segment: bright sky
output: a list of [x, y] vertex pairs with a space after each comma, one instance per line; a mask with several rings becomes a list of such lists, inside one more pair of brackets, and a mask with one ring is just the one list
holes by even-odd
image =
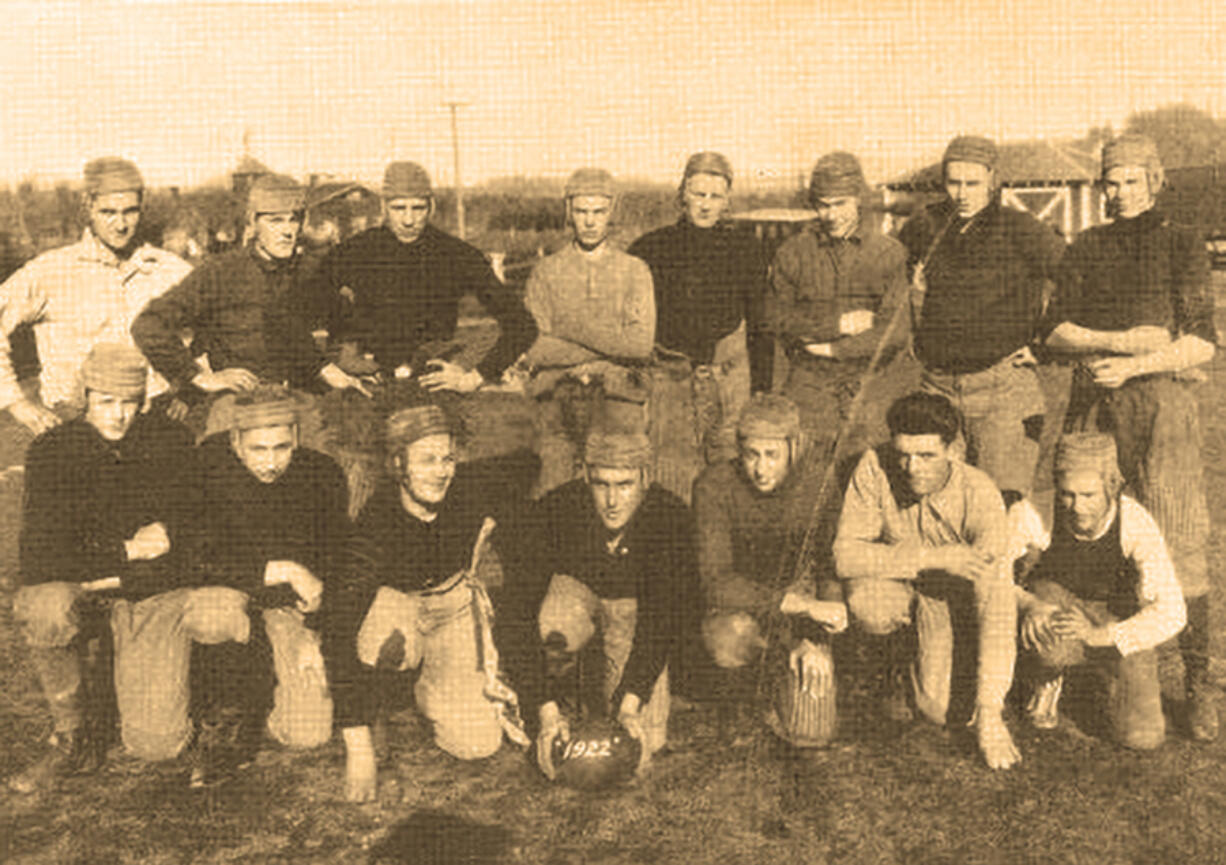
[[459, 115], [464, 181], [514, 174], [563, 176], [582, 164], [601, 164], [618, 174], [673, 180], [690, 151], [716, 148], [731, 157], [740, 178], [789, 181], [830, 148], [860, 153], [872, 182], [934, 158], [952, 134], [977, 131], [1003, 139], [1080, 135], [1091, 125], [1121, 124], [1130, 112], [1181, 100], [1226, 117], [1226, 5], [1217, 0], [1001, 0], [996, 10], [988, 2], [937, 0], [733, 0], [559, 3], [533, 0], [432, 3], [107, 3], [58, 4], [0, 0], [0, 183], [26, 176], [77, 177], [86, 159], [113, 152], [135, 159], [153, 184], [193, 184], [229, 171], [241, 153], [244, 130], [250, 130], [252, 153], [273, 168], [302, 176], [320, 170], [374, 181], [391, 157], [419, 160], [445, 186], [454, 178], [447, 99], [467, 100]]

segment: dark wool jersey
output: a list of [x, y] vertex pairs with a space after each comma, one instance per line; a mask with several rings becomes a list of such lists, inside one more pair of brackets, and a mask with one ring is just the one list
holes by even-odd
[[700, 570], [708, 607], [722, 610], [745, 610], [764, 614], [777, 607], [783, 593], [782, 586], [790, 583], [795, 560], [812, 514], [815, 491], [812, 483], [803, 483], [796, 469], [771, 493], [762, 493], [746, 478], [738, 459], [709, 466], [695, 481], [693, 499], [698, 531], [698, 551]]
[[1046, 317], [1047, 332], [1066, 321], [1095, 330], [1124, 330], [1143, 325], [1163, 326], [1176, 335], [1191, 334], [1216, 344], [1217, 335], [1213, 320], [1214, 307], [1207, 250], [1193, 231], [1173, 224], [1153, 208], [1132, 219], [1122, 219], [1084, 231], [1070, 247], [1059, 269], [1056, 291]]
[[476, 540], [486, 516], [494, 519], [498, 527], [492, 539], [501, 553], [510, 523], [514, 525], [519, 505], [526, 505], [527, 494], [539, 465], [534, 454], [521, 452], [460, 465], [434, 520], [426, 522], [409, 513], [403, 506], [398, 485], [389, 479], [380, 484], [357, 519], [346, 556], [344, 601], [351, 614], [364, 615], [380, 585], [407, 593], [434, 588], [470, 565]]
[[1005, 207], [995, 200], [969, 221], [959, 218], [948, 201], [930, 207], [910, 219], [898, 236], [907, 248], [909, 265], [912, 269], [927, 258], [923, 272], [927, 288], [915, 337], [915, 352], [926, 368], [960, 374], [983, 370], [1034, 340], [1042, 307], [1044, 282], [1053, 278], [1063, 245], [1056, 234], [1029, 214]]
[[717, 342], [745, 322], [754, 390], [769, 389], [773, 353], [766, 316], [767, 268], [761, 247], [753, 235], [724, 226], [698, 228], [684, 217], [675, 224], [649, 232], [635, 241], [626, 251], [646, 261], [651, 271], [656, 301], [656, 344], [688, 356], [694, 364], [710, 364]]
[[[125, 594], [138, 598], [185, 585], [184, 529], [192, 519], [192, 435], [186, 427], [159, 414], [139, 414], [120, 442], [108, 442], [85, 419], [71, 420], [37, 437], [27, 453], [25, 480], [26, 496], [20, 543], [20, 560], [23, 582], [28, 585], [52, 581], [84, 582], [118, 576]], [[124, 544], [141, 527], [156, 522], [165, 524], [171, 543], [171, 552], [152, 560], [127, 562]]]
[[602, 525], [585, 480], [575, 480], [556, 488], [537, 503], [530, 517], [535, 566], [539, 574], [565, 574], [585, 584], [601, 599], [636, 598], [637, 620], [633, 643], [618, 693], [631, 692], [646, 703], [677, 639], [690, 624], [698, 591], [693, 519], [684, 502], [662, 488], [651, 486], [615, 548], [609, 550], [610, 532]]
[[197, 581], [204, 585], [224, 585], [252, 594], [268, 606], [292, 603], [296, 595], [283, 585], [264, 592], [264, 571], [268, 561], [289, 560], [297, 563], [325, 582], [334, 574], [336, 559], [348, 537], [347, 486], [343, 472], [331, 458], [310, 449], [298, 447], [286, 472], [270, 485], [260, 482], [231, 450], [228, 432], [212, 436], [199, 446], [201, 524], [198, 542]]
[[401, 243], [387, 227], [372, 228], [346, 240], [324, 258], [317, 274], [323, 285], [317, 292], [336, 298], [352, 296], [352, 302], [338, 300], [328, 329], [333, 340], [355, 342], [387, 372], [414, 361], [417, 350], [427, 343], [454, 339], [460, 298], [472, 294], [499, 323], [499, 339], [477, 367], [487, 381], [498, 381], [503, 371], [536, 339], [537, 327], [516, 293], [498, 280], [480, 250], [429, 225], [414, 243]]
[[[266, 382], [285, 383], [301, 388], [317, 387], [317, 376], [325, 361], [312, 338], [312, 326], [319, 313], [300, 270], [300, 259], [267, 260], [250, 245], [209, 258], [169, 292], [151, 301], [132, 324], [132, 337], [153, 366], [182, 393], [191, 394], [190, 381], [199, 371], [192, 357], [207, 352], [211, 369], [245, 368]], [[179, 335], [184, 328], [190, 328], [195, 334], [191, 351], [183, 345]]]

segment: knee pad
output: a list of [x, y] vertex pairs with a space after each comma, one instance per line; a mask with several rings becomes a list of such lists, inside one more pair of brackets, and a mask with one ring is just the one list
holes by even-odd
[[226, 642], [246, 643], [250, 638], [251, 625], [247, 610], [248, 597], [238, 590], [220, 586], [210, 586], [193, 591], [186, 603], [183, 616], [183, 626], [195, 641], [207, 645], [213, 645]]
[[80, 620], [74, 604], [84, 591], [79, 584], [66, 582], [50, 582], [20, 588], [15, 595], [12, 606], [14, 618], [21, 623], [27, 644], [34, 648], [53, 648], [67, 646], [78, 633], [80, 628]]
[[538, 616], [539, 634], [543, 640], [555, 632], [565, 638], [567, 651], [576, 651], [591, 640], [596, 631], [596, 615], [598, 602], [594, 594], [586, 586], [570, 577], [559, 575], [552, 580]]
[[760, 654], [766, 643], [757, 620], [746, 612], [713, 614], [705, 618], [702, 625], [702, 633], [704, 644], [716, 665], [724, 669], [737, 669], [747, 665]]
[[895, 588], [889, 585], [872, 585], [865, 581], [861, 585], [849, 584], [845, 586], [846, 601], [849, 613], [863, 631], [871, 635], [882, 636], [890, 634], [907, 625], [911, 621], [909, 590], [903, 587]]

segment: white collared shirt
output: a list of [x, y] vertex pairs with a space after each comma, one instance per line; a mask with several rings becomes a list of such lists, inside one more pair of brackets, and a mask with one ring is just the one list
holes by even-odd
[[[112, 342], [134, 345], [130, 333], [131, 323], [148, 302], [181, 281], [191, 269], [191, 265], [171, 253], [146, 244], [136, 249], [128, 259], [121, 261], [86, 228], [79, 242], [43, 253], [27, 263], [0, 286], [0, 408], [5, 408], [23, 398], [12, 363], [9, 337], [19, 325], [32, 324], [41, 365], [40, 396], [46, 406], [81, 401], [80, 367], [90, 350], [99, 343]], [[147, 391], [149, 399], [167, 390], [168, 383], [151, 369]]]

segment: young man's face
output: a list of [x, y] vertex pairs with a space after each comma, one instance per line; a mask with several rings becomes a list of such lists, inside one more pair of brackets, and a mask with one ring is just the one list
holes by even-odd
[[1058, 474], [1056, 483], [1058, 500], [1070, 518], [1074, 534], [1091, 538], [1101, 530], [1110, 510], [1111, 504], [1103, 479], [1096, 471], [1077, 471]]
[[780, 438], [745, 437], [740, 440], [740, 460], [746, 476], [754, 487], [761, 493], [772, 493], [786, 478], [791, 467], [789, 441]]
[[426, 226], [430, 214], [431, 206], [430, 199], [419, 197], [403, 197], [386, 200], [385, 205], [385, 223], [399, 241], [403, 243], [412, 243], [420, 237]]
[[296, 426], [283, 425], [231, 432], [231, 446], [240, 460], [256, 479], [265, 484], [271, 484], [277, 481], [288, 469], [298, 444]]
[[1118, 166], [1109, 170], [1104, 177], [1103, 183], [1108, 215], [1112, 218], [1132, 218], [1138, 216], [1153, 207], [1155, 199], [1149, 183], [1148, 173], [1143, 166]]
[[577, 242], [584, 248], [593, 249], [600, 245], [608, 236], [612, 209], [612, 201], [609, 197], [601, 195], [583, 195], [570, 198], [568, 207]]
[[301, 214], [288, 212], [264, 213], [256, 215], [254, 219], [255, 243], [258, 249], [270, 259], [289, 259], [294, 253], [302, 224]]
[[96, 238], [113, 251], [118, 252], [127, 251], [133, 244], [141, 215], [141, 195], [137, 190], [94, 195], [89, 203], [88, 214], [91, 231]]
[[405, 448], [404, 456], [396, 462], [400, 473], [399, 483], [402, 489], [416, 502], [429, 510], [435, 510], [444, 500], [456, 473], [458, 459], [454, 438], [446, 432], [422, 437]]
[[951, 459], [951, 446], [944, 443], [939, 434], [924, 434], [920, 435], [899, 434], [892, 436], [892, 444], [899, 467], [912, 494], [919, 497], [931, 494], [943, 488], [948, 479]]
[[958, 214], [961, 218], [968, 219], [976, 215], [989, 204], [992, 193], [992, 171], [987, 166], [974, 162], [952, 161], [944, 165], [944, 181], [945, 189], [950, 200], [956, 206]]
[[728, 208], [729, 200], [728, 181], [722, 176], [706, 173], [696, 173], [686, 179], [683, 194], [683, 201], [688, 220], [698, 228], [709, 228], [715, 226]]
[[624, 528], [637, 511], [645, 495], [647, 484], [645, 473], [642, 469], [588, 466], [587, 479], [597, 513], [606, 529], [615, 533]]
[[85, 419], [106, 441], [117, 442], [124, 438], [140, 411], [143, 400], [138, 398], [129, 398], [94, 390], [88, 390]]
[[828, 236], [834, 238], [846, 238], [855, 230], [859, 223], [859, 198], [854, 196], [832, 196], [830, 197], [819, 197], [814, 203], [820, 228]]

